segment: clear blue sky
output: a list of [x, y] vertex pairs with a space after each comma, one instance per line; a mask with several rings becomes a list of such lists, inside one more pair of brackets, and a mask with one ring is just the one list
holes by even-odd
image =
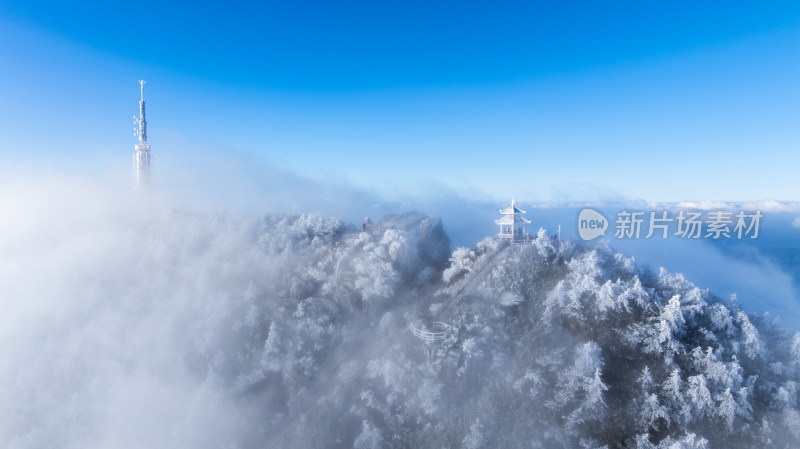
[[369, 187], [388, 197], [402, 193], [422, 194], [446, 187], [463, 195], [497, 199], [512, 196], [529, 201], [623, 199], [666, 201], [710, 199], [719, 200], [800, 199], [800, 2], [646, 2], [640, 1], [536, 2], [288, 1], [254, 4], [230, 2], [51, 2], [0, 0], [0, 82], [4, 89], [0, 111], [0, 165], [61, 167], [91, 172], [130, 162], [133, 144], [131, 117], [137, 113], [138, 79], [146, 79], [150, 142], [158, 160], [176, 162], [194, 152], [214, 153], [280, 167], [315, 178], [329, 177]]

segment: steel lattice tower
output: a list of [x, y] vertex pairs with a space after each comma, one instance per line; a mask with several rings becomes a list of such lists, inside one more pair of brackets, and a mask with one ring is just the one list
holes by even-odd
[[151, 178], [152, 163], [151, 148], [147, 141], [147, 124], [145, 110], [145, 101], [143, 95], [143, 87], [146, 81], [139, 79], [141, 95], [139, 105], [140, 113], [138, 118], [134, 116], [134, 125], [138, 125], [134, 130], [134, 135], [138, 135], [139, 143], [135, 145], [134, 162], [135, 184], [137, 189], [147, 188], [150, 184]]

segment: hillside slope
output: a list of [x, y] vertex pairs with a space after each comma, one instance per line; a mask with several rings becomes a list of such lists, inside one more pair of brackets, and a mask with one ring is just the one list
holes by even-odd
[[[800, 378], [800, 335], [789, 335], [768, 317], [755, 317], [674, 274], [641, 272], [633, 262], [603, 246], [590, 247], [549, 240], [542, 232], [532, 243], [500, 249], [498, 240], [489, 237], [473, 249], [453, 250], [439, 220], [417, 213], [386, 217], [366, 232], [317, 216], [268, 216], [260, 219], [168, 213], [136, 221], [103, 222], [103, 232], [84, 226], [72, 228], [69, 240], [79, 251], [58, 240], [30, 257], [28, 269], [47, 284], [4, 278], [14, 301], [0, 343], [2, 395], [0, 410], [0, 445], [12, 448], [55, 446], [71, 448], [132, 447], [478, 448], [483, 447], [608, 448], [799, 447], [800, 417], [796, 403]], [[427, 345], [409, 333], [408, 322], [436, 318], [453, 326], [447, 339]], [[128, 237], [135, 232], [148, 233], [151, 242], [135, 246]], [[443, 312], [442, 306], [457, 292], [465, 292], [457, 304]], [[62, 264], [41, 263], [61, 256]]]

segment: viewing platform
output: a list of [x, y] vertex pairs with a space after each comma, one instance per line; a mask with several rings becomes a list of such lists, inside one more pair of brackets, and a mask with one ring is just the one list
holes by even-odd
[[431, 322], [427, 322], [424, 320], [418, 320], [408, 324], [414, 336], [428, 343], [432, 343], [438, 341], [442, 341], [448, 338], [452, 331], [452, 327], [446, 323], [435, 321]]

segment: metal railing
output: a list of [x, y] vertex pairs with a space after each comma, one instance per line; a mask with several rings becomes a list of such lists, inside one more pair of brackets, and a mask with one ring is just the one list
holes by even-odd
[[451, 332], [451, 327], [445, 323], [441, 322], [433, 322], [432, 325], [435, 328], [442, 329], [441, 331], [433, 332], [418, 328], [414, 323], [408, 323], [412, 331], [413, 335], [427, 342], [441, 341], [447, 338]]

